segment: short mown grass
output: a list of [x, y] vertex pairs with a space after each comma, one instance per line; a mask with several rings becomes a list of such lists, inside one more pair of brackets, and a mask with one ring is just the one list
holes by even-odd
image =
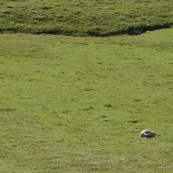
[[[48, 172], [85, 172], [132, 172], [171, 172], [173, 168], [173, 144], [172, 132], [173, 118], [172, 104], [173, 102], [173, 61], [172, 57], [173, 49], [173, 29], [151, 32], [138, 36], [129, 36], [102, 38], [86, 38], [58, 36], [13, 34], [4, 34], [0, 35], [0, 121], [0, 172], [8, 173], [13, 172], [19, 173]], [[139, 137], [139, 132], [146, 128], [153, 130], [161, 135], [156, 138], [144, 140]]]
[[147, 30], [154, 30], [156, 29], [172, 27], [173, 23], [173, 0], [115, 0], [73, 0], [69, 1], [69, 0], [14, 0], [0, 0], [0, 33], [8, 32], [37, 33], [57, 34], [81, 36], [108, 36], [120, 34], [139, 34], [144, 32]]

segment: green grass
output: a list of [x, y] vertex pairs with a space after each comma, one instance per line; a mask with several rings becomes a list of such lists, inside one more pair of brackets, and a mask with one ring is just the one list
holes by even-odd
[[[172, 106], [173, 100], [173, 70], [172, 66], [173, 62], [172, 56], [173, 50], [173, 29], [151, 32], [138, 36], [129, 36], [102, 38], [88, 38], [42, 35], [4, 34], [0, 35], [0, 121], [0, 172], [7, 173], [24, 173], [77, 172], [93, 172], [97, 173], [114, 172], [138, 172], [142, 173], [147, 172], [172, 172], [173, 166], [172, 124], [173, 116]], [[139, 138], [139, 132], [146, 128], [153, 130], [160, 134], [160, 137], [147, 140]]]
[[91, 36], [107, 36], [121, 34], [138, 34], [146, 31], [147, 30], [151, 30], [171, 27], [173, 24], [173, 0], [116, 0], [112, 1], [104, 0], [44, 0], [17, 0], [13, 1], [7, 0], [0, 0], [0, 32], [14, 32], [37, 33], [46, 33], [55, 34]]

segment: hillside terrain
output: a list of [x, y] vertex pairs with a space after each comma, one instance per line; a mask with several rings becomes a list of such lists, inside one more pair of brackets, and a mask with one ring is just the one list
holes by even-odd
[[107, 0], [42, 0], [0, 0], [0, 32], [4, 32], [39, 33], [72, 35], [89, 36], [107, 36], [121, 34], [139, 34], [144, 32], [147, 30], [153, 30], [163, 28], [170, 28], [173, 24], [173, 0], [117, 0], [113, 1]]
[[[173, 134], [172, 130], [173, 124], [173, 33], [173, 0], [37, 0], [0, 0], [0, 173], [107, 173], [150, 173], [172, 173], [173, 167]], [[141, 139], [138, 134], [144, 129], [154, 130], [160, 136], [150, 139]]]
[[[172, 107], [173, 99], [173, 41], [173, 28], [150, 32], [137, 36], [120, 36], [104, 38], [86, 37], [78, 37], [47, 35], [19, 34], [0, 34], [0, 97], [0, 172], [7, 173], [53, 173], [57, 172], [64, 173], [70, 172], [75, 173], [86, 173], [90, 172], [97, 173], [111, 173], [116, 172], [127, 173], [142, 173], [147, 172], [168, 173], [172, 173], [173, 153], [173, 136], [172, 132], [173, 122], [173, 111]], [[147, 128], [156, 131], [161, 136], [151, 139], [141, 139], [139, 136], [140, 131]]]

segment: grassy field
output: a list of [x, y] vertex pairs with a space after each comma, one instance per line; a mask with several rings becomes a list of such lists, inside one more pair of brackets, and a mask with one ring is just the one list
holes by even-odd
[[0, 32], [14, 32], [37, 33], [62, 34], [68, 35], [97, 36], [107, 36], [127, 33], [130, 34], [139, 34], [148, 30], [152, 30], [162, 28], [167, 28], [173, 26], [173, 0], [115, 0], [113, 1], [107, 0], [43, 0], [0, 0]]
[[[48, 173], [52, 172], [92, 173], [119, 172], [123, 173], [128, 172], [134, 173], [159, 172], [172, 172], [173, 166], [173, 140], [172, 136], [173, 116], [173, 111], [172, 107], [173, 99], [173, 61], [172, 57], [173, 51], [173, 29], [168, 29], [151, 32], [138, 36], [127, 36], [103, 38], [88, 38], [43, 35], [5, 34], [0, 34], [0, 121], [0, 172], [7, 173]], [[144, 140], [139, 137], [139, 132], [146, 128], [153, 130], [160, 134], [158, 138]], [[21, 0], [21, 4], [25, 3]]]

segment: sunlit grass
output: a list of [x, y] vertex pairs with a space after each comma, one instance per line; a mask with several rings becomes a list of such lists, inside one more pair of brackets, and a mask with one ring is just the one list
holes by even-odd
[[[172, 85], [173, 81], [172, 39], [173, 29], [151, 32], [138, 36], [99, 38], [82, 38], [76, 37], [24, 35], [23, 34], [11, 35], [6, 34], [0, 35], [0, 97], [0, 136], [1, 140], [0, 145], [0, 170], [5, 173], [14, 172], [97, 172], [171, 172], [171, 168], [173, 160], [172, 148], [172, 115], [173, 89]], [[160, 134], [160, 137], [147, 140], [139, 139], [139, 132], [146, 128], [153, 130]]]

